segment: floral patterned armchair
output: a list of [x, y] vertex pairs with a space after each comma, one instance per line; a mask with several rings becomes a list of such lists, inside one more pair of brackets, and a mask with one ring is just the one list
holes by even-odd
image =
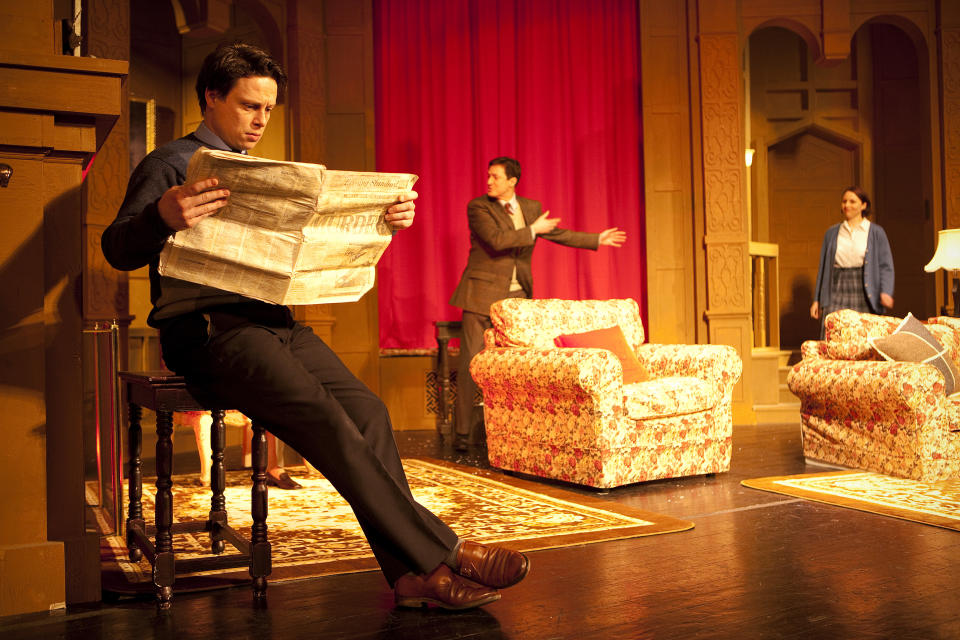
[[[788, 376], [788, 387], [801, 401], [801, 424], [804, 455], [808, 458], [894, 476], [930, 482], [960, 477], [960, 392], [948, 397], [945, 392], [944, 375], [930, 364], [884, 361], [868, 340], [891, 334], [901, 322], [900, 318], [873, 315], [842, 309], [825, 318], [825, 341], [806, 341], [802, 346], [802, 360], [793, 366]], [[936, 317], [927, 321], [926, 328], [945, 348], [954, 363], [960, 363], [960, 320], [946, 317]]]
[[[732, 425], [732, 389], [741, 376], [742, 362], [733, 347], [718, 345], [669, 345], [643, 344], [644, 332], [635, 300], [586, 301], [503, 299], [490, 307], [493, 327], [485, 333], [485, 349], [473, 359], [469, 369], [483, 393], [488, 456], [493, 467], [600, 488], [608, 488], [642, 481], [728, 471], [730, 462]], [[621, 361], [613, 352], [600, 348], [560, 348], [553, 345], [556, 336], [612, 327], [618, 324], [627, 342], [650, 375], [649, 380], [624, 385]]]

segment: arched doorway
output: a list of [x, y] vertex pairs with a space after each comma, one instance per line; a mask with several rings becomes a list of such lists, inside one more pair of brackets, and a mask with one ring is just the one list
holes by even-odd
[[785, 348], [796, 348], [804, 340], [819, 336], [819, 322], [808, 315], [816, 279], [818, 262], [824, 231], [838, 220], [840, 188], [857, 183], [860, 148], [859, 142], [842, 138], [815, 127], [810, 127], [772, 144], [767, 149], [771, 241], [779, 246], [779, 271], [781, 298], [780, 313], [781, 345]]
[[858, 29], [851, 43], [851, 57], [830, 66], [817, 65], [805, 39], [784, 27], [765, 27], [750, 35], [750, 142], [757, 152], [752, 175], [752, 240], [778, 244], [780, 255], [780, 343], [783, 349], [797, 349], [804, 340], [819, 336], [819, 323], [809, 317], [821, 243], [827, 227], [840, 221], [839, 200], [844, 187], [857, 183], [873, 195], [875, 221], [886, 229], [893, 250], [897, 278], [894, 314], [902, 316], [909, 311], [922, 318], [935, 314], [935, 281], [921, 270], [933, 251], [933, 225], [927, 204], [930, 196], [929, 133], [923, 76], [916, 45], [898, 26], [873, 22]]

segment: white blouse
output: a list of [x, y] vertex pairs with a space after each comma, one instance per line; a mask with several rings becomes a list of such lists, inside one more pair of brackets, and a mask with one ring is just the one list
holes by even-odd
[[860, 221], [859, 225], [852, 227], [846, 219], [840, 226], [837, 241], [837, 245], [834, 262], [834, 266], [842, 268], [854, 268], [863, 266], [867, 245], [868, 233], [870, 222], [865, 218]]

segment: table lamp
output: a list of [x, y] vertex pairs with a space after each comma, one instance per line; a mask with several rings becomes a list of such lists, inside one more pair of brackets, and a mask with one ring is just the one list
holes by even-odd
[[960, 317], [960, 279], [957, 272], [960, 268], [960, 229], [946, 229], [938, 232], [938, 242], [935, 254], [931, 260], [923, 269], [927, 272], [933, 272], [939, 269], [953, 271], [952, 287], [953, 307], [952, 317]]

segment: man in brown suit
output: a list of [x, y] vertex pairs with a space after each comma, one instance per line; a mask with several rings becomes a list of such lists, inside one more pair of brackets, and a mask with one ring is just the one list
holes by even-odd
[[521, 172], [519, 163], [514, 158], [498, 157], [488, 163], [487, 194], [470, 201], [467, 211], [471, 245], [467, 265], [449, 304], [463, 309], [460, 364], [458, 374], [455, 447], [463, 452], [474, 440], [472, 414], [476, 386], [469, 372], [469, 362], [482, 348], [484, 330], [491, 327], [489, 308], [494, 301], [510, 297], [533, 298], [533, 287], [531, 265], [532, 254], [537, 237], [541, 237], [566, 246], [596, 250], [601, 245], [619, 247], [626, 239], [626, 233], [614, 227], [595, 234], [558, 228], [560, 218], [549, 218], [549, 211], [542, 212], [541, 202], [516, 196], [515, 191]]

